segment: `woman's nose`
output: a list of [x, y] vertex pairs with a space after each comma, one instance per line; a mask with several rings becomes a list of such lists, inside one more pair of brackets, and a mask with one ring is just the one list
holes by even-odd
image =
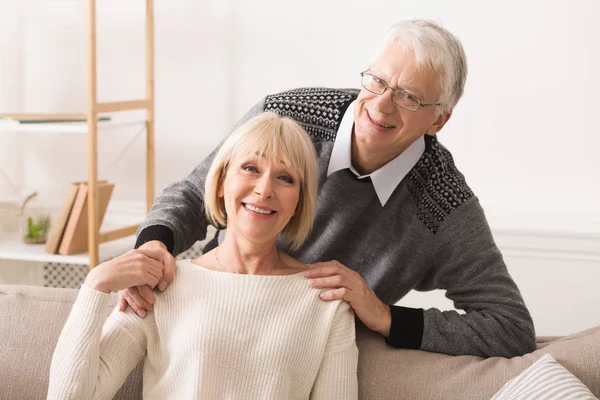
[[272, 196], [272, 185], [271, 178], [268, 174], [264, 174], [264, 175], [260, 177], [255, 186], [254, 192], [261, 197], [266, 198], [268, 198]]

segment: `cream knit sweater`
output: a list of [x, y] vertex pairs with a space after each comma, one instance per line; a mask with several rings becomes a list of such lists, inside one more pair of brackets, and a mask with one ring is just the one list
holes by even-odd
[[60, 337], [52, 360], [48, 399], [111, 399], [137, 364], [144, 359], [143, 396], [148, 399], [357, 399], [357, 351], [355, 341], [354, 316], [348, 304], [340, 301], [324, 302], [317, 296], [321, 290], [310, 288], [303, 273], [284, 276], [245, 275], [211, 271], [184, 260], [177, 263], [176, 277], [165, 292], [156, 294], [155, 310], [142, 320], [129, 309], [125, 312], [107, 311], [108, 294], [93, 290], [83, 285]]

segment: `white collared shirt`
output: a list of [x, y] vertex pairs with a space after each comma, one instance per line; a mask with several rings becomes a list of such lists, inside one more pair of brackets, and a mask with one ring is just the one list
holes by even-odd
[[351, 164], [351, 150], [352, 132], [354, 124], [354, 108], [356, 101], [354, 101], [347, 109], [343, 117], [337, 133], [328, 168], [327, 177], [337, 171], [348, 168], [360, 179], [370, 177], [377, 195], [382, 206], [383, 207], [401, 181], [416, 164], [425, 151], [425, 142], [423, 136], [418, 139], [399, 155], [380, 168], [368, 175], [360, 175]]

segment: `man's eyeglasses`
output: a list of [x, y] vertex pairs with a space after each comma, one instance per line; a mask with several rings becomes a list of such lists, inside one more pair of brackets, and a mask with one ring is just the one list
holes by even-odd
[[368, 70], [361, 73], [361, 86], [371, 93], [378, 95], [383, 95], [388, 88], [392, 91], [392, 101], [397, 105], [412, 112], [417, 111], [419, 107], [437, 106], [442, 104], [440, 103], [432, 103], [430, 104], [422, 103], [420, 99], [410, 93], [400, 89], [393, 89], [382, 79], [367, 72]]

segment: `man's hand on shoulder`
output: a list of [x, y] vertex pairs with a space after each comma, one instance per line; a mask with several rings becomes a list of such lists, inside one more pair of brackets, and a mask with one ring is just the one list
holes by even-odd
[[[153, 309], [155, 298], [151, 287], [147, 285], [141, 285], [128, 288], [119, 292], [118, 310], [124, 311], [128, 304], [141, 318], [145, 318], [147, 312]], [[145, 243], [138, 248], [141, 249], [153, 250], [153, 254], [157, 255], [156, 260], [163, 264], [163, 274], [156, 287], [163, 292], [173, 279], [175, 272], [176, 264], [176, 260], [169, 252], [164, 244], [160, 241], [154, 240]]]
[[321, 262], [309, 265], [309, 270], [306, 271], [305, 275], [309, 280], [311, 286], [315, 288], [327, 288], [332, 289], [321, 293], [321, 299], [328, 301], [341, 299], [347, 301], [353, 309], [357, 317], [370, 329], [388, 337], [391, 325], [391, 316], [390, 307], [379, 299], [363, 278], [355, 271], [348, 268], [336, 260], [328, 262]]

